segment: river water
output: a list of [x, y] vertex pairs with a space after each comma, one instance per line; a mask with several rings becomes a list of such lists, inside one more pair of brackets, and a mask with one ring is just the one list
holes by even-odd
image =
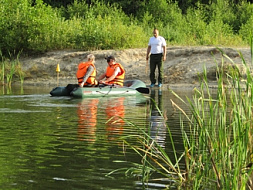
[[[176, 148], [180, 152], [182, 148], [180, 125], [180, 112], [172, 107], [171, 100], [176, 103], [188, 112], [190, 111], [168, 90], [153, 89], [149, 95], [141, 96], [92, 98], [86, 99], [73, 99], [69, 97], [51, 97], [49, 93], [52, 87], [29, 87], [13, 87], [9, 89], [1, 87], [0, 94], [0, 189], [111, 189], [142, 189], [141, 177], [126, 174], [123, 170], [132, 167], [132, 163], [141, 163], [141, 157], [124, 145], [122, 138], [132, 135], [140, 135], [140, 129], [146, 130], [150, 129], [152, 137], [168, 152], [170, 148], [170, 139], [165, 126], [169, 126], [176, 143]], [[192, 97], [192, 89], [175, 89], [176, 93], [182, 97]], [[164, 188], [164, 184], [157, 182], [149, 185], [149, 189], [159, 189]], [[155, 107], [159, 107], [165, 119], [159, 113]], [[106, 174], [122, 168], [121, 172], [114, 172], [110, 175]], [[128, 141], [134, 144], [135, 139], [130, 137]], [[155, 99], [155, 104], [151, 99]]]

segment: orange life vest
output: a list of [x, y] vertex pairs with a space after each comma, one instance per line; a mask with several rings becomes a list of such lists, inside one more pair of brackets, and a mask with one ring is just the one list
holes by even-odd
[[121, 86], [123, 86], [123, 84], [125, 76], [125, 71], [121, 64], [117, 63], [113, 65], [107, 67], [106, 74], [106, 78], [108, 78], [112, 76], [116, 68], [118, 67], [120, 68], [120, 72], [118, 74], [113, 80], [108, 82], [110, 84], [117, 84]]
[[78, 69], [76, 75], [79, 84], [83, 82], [83, 78], [85, 75], [89, 66], [92, 66], [94, 69], [92, 73], [89, 77], [84, 85], [97, 85], [97, 82], [95, 78], [96, 76], [96, 69], [95, 65], [91, 62], [82, 62], [78, 65]]

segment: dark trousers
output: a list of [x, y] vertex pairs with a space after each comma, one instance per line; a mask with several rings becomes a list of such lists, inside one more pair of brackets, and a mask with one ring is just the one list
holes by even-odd
[[163, 55], [162, 53], [160, 54], [151, 54], [150, 57], [150, 80], [152, 84], [155, 84], [156, 83], [155, 72], [157, 66], [158, 68], [158, 83], [163, 83], [163, 75], [164, 77], [163, 68]]

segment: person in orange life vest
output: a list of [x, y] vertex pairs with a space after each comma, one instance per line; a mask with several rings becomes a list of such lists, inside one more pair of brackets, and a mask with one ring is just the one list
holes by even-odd
[[105, 73], [100, 76], [98, 80], [100, 84], [106, 85], [110, 85], [123, 86], [123, 84], [125, 76], [125, 71], [123, 67], [120, 63], [116, 63], [115, 60], [114, 56], [110, 56], [106, 58], [107, 60], [108, 66]]
[[93, 54], [89, 54], [87, 57], [88, 61], [87, 62], [83, 62], [79, 63], [78, 68], [76, 75], [77, 79], [78, 79], [78, 83], [80, 87], [89, 86], [87, 87], [96, 86], [98, 83], [96, 79], [96, 68], [94, 64], [95, 62], [95, 56]]

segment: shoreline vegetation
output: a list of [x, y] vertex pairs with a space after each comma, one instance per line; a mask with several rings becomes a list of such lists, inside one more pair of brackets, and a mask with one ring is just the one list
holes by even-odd
[[12, 61], [21, 57], [36, 55], [40, 55], [46, 52], [60, 50], [79, 50], [84, 51], [107, 50], [112, 49], [116, 50], [140, 48], [145, 48], [155, 26], [159, 29], [160, 33], [166, 40], [168, 45], [173, 46], [200, 46], [249, 47], [250, 40], [250, 36], [253, 32], [253, 5], [251, 1], [243, 0], [239, 1], [223, 0], [208, 1], [204, 0], [172, 1], [164, 0], [134, 1], [130, 0], [126, 2], [106, 0], [101, 2], [96, 0], [84, 1], [86, 0], [65, 0], [60, 2], [47, 0], [3, 0], [0, 5], [0, 31], [1, 35], [0, 40], [0, 58], [1, 56], [0, 78], [7, 80], [6, 72], [15, 78], [20, 78], [22, 82], [24, 76], [11, 69]]
[[58, 7], [52, 6], [48, 3], [54, 1], [40, 0], [4, 0], [0, 6], [0, 27], [1, 36], [0, 40], [1, 50], [3, 56], [22, 54], [27, 55], [37, 54], [53, 50], [74, 49], [86, 51], [113, 49], [143, 48], [147, 46], [147, 42], [152, 33], [154, 27], [158, 28], [161, 36], [165, 38], [168, 44], [182, 46], [186, 45], [197, 46], [204, 46], [208, 45], [232, 47], [237, 46], [249, 46], [250, 36], [253, 32], [253, 4], [245, 0], [238, 1], [228, 0], [202, 1], [196, 0], [183, 7], [179, 5], [180, 1], [156, 0], [143, 1], [142, 3], [129, 0], [133, 5], [140, 3], [139, 7], [134, 9], [130, 5], [119, 3], [123, 1], [99, 1], [93, 0], [89, 1], [75, 0], [67, 4], [62, 1], [62, 6], [59, 2]]

